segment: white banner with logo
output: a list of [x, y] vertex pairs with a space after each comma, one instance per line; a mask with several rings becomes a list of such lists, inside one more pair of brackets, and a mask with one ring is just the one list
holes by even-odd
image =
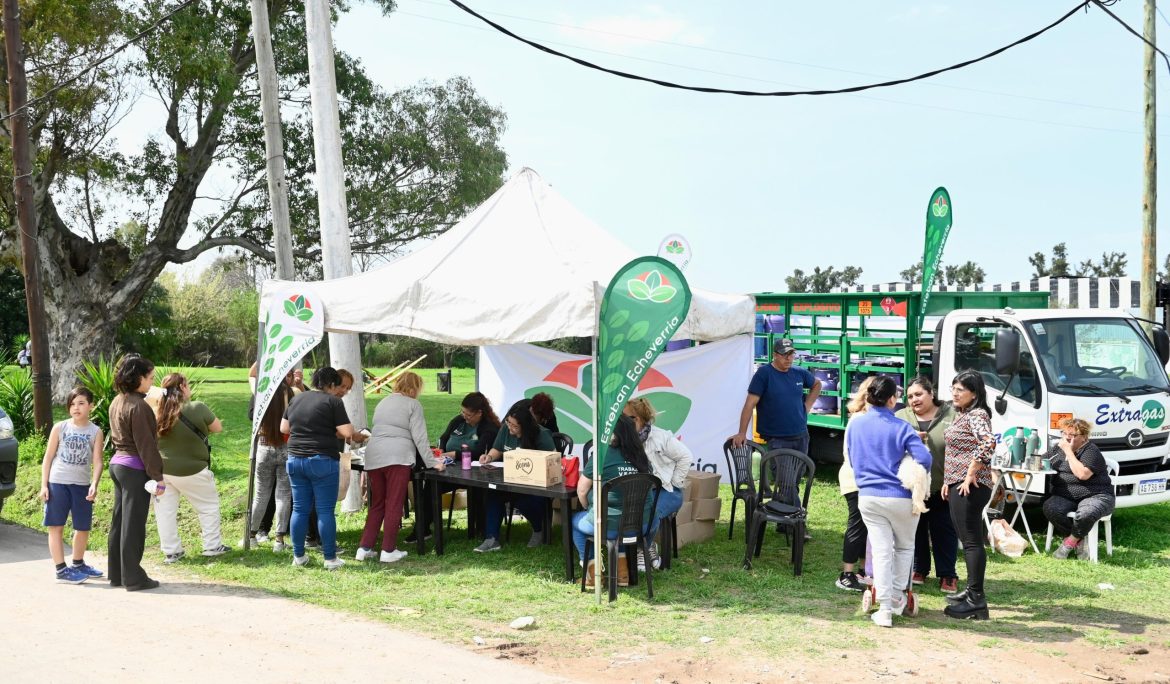
[[272, 300], [274, 304], [265, 315], [262, 331], [264, 341], [258, 361], [258, 377], [253, 422], [253, 436], [258, 432], [261, 421], [281, 381], [298, 362], [322, 340], [324, 312], [297, 290], [288, 290]]
[[[658, 357], [631, 397], [646, 397], [659, 413], [656, 424], [675, 433], [693, 453], [695, 469], [720, 473], [724, 480], [728, 479], [722, 445], [736, 429], [753, 369], [751, 336], [741, 335], [721, 341], [665, 353]], [[592, 378], [590, 357], [567, 354], [526, 344], [479, 347], [479, 390], [487, 396], [500, 416], [515, 402], [540, 392], [547, 392], [554, 400], [559, 429], [574, 439], [574, 453], [580, 454], [583, 443], [592, 438]]]

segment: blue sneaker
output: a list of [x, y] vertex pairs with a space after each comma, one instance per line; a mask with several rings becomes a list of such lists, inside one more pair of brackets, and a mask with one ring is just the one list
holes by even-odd
[[89, 576], [75, 568], [68, 566], [60, 570], [56, 571], [56, 575], [57, 581], [61, 583], [80, 584], [88, 580]]
[[81, 565], [73, 565], [72, 568], [82, 573], [91, 578], [98, 578], [103, 577], [103, 572], [83, 562]]

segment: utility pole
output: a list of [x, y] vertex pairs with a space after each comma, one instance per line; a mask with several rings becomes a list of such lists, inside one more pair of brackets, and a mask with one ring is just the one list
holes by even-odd
[[[305, 0], [309, 77], [318, 198], [324, 277], [330, 279], [352, 276], [352, 263], [345, 191], [345, 174], [341, 154], [341, 142], [329, 0]], [[354, 388], [343, 400], [355, 428], [365, 428], [367, 423], [358, 335], [329, 332], [330, 359], [333, 365], [351, 371], [355, 378]]]
[[[1144, 33], [1147, 44], [1144, 51], [1144, 167], [1142, 247], [1140, 297], [1141, 317], [1153, 320], [1155, 315], [1157, 278], [1156, 267], [1157, 174], [1155, 62], [1156, 56], [1152, 45], [1156, 45], [1155, 34], [1155, 21], [1156, 7], [1155, 0], [1145, 0]], [[1143, 323], [1148, 333], [1151, 324]]]
[[32, 206], [34, 196], [31, 181], [32, 170], [27, 107], [27, 87], [18, 0], [3, 0], [3, 22], [8, 75], [10, 123], [14, 176], [14, 195], [17, 207], [16, 217], [20, 238], [32, 356], [32, 370], [35, 424], [38, 430], [47, 437], [52, 421], [51, 368], [39, 268], [36, 218]]
[[272, 213], [276, 275], [280, 280], [293, 280], [295, 276], [292, 253], [292, 240], [290, 223], [277, 76], [271, 40], [267, 0], [251, 0], [251, 9], [257, 68], [259, 80], [267, 166], [268, 187]]

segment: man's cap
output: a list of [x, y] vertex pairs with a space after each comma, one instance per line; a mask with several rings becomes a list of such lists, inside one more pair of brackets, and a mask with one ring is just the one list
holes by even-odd
[[794, 353], [796, 350], [791, 340], [785, 339], [775, 341], [773, 349], [773, 354], [786, 355]]

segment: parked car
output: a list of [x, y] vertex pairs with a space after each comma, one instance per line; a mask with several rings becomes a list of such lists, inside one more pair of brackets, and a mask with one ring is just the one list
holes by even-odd
[[12, 421], [2, 409], [0, 409], [0, 512], [2, 512], [6, 498], [13, 494], [16, 488], [16, 472], [19, 455], [18, 451], [19, 446], [14, 434], [14, 426]]

